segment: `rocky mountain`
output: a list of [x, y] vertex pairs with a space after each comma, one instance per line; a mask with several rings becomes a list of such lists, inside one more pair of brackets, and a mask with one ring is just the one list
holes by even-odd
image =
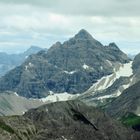
[[96, 106], [103, 106], [108, 103], [110, 102], [119, 96], [120, 96], [123, 91], [135, 83], [134, 81], [135, 81], [133, 77], [134, 77], [132, 66], [132, 60], [130, 63], [122, 64], [120, 64], [116, 67], [114, 67], [114, 72], [110, 75], [103, 77], [97, 82], [89, 89], [80, 96], [78, 98], [83, 101], [87, 103], [88, 104]]
[[31, 46], [29, 49], [24, 52], [23, 53], [22, 55], [27, 58], [29, 55], [34, 54], [35, 54], [40, 51], [43, 50], [47, 51], [46, 47], [45, 49], [43, 49], [37, 46]]
[[3, 76], [4, 75], [9, 71], [19, 65], [22, 64], [29, 55], [34, 54], [41, 50], [42, 49], [36, 46], [31, 46], [28, 50], [23, 53], [17, 54], [9, 54], [2, 52], [0, 52], [0, 76]]
[[88, 106], [81, 102], [74, 100], [76, 101], [59, 102], [46, 105], [40, 107], [36, 109], [32, 109], [27, 112], [22, 116], [0, 117], [0, 138], [3, 140], [46, 140], [44, 139], [51, 140], [78, 140], [76, 139], [82, 140], [86, 139], [91, 140], [137, 140], [139, 139], [139, 133], [137, 133], [130, 129], [126, 128], [123, 126], [118, 122], [113, 120], [104, 113], [100, 111], [100, 110], [93, 107]]
[[135, 77], [134, 78], [137, 83], [140, 79], [140, 54], [139, 54], [137, 55], [136, 56], [133, 61], [133, 65], [132, 66], [134, 71]]
[[130, 86], [125, 90], [124, 90], [122, 94], [112, 102], [111, 103], [107, 105], [107, 109], [106, 109], [108, 113], [112, 116], [117, 118], [120, 117], [120, 118], [126, 114], [131, 112], [132, 113], [133, 113], [139, 116], [140, 114], [140, 75], [139, 77], [140, 71], [140, 54], [138, 54], [134, 59], [133, 63], [132, 64], [133, 72], [133, 76], [131, 76], [132, 82], [133, 82], [132, 86]]
[[128, 113], [130, 113], [130, 112], [135, 114], [139, 116], [140, 114], [140, 82], [137, 82], [137, 83], [132, 86], [131, 86], [127, 89], [117, 98], [106, 107], [108, 109], [106, 109], [108, 113], [109, 114], [111, 114], [109, 115], [116, 118], [120, 118], [122, 117]]
[[140, 131], [140, 82], [137, 82], [137, 83], [131, 86], [127, 89], [122, 92], [122, 94], [109, 103], [107, 104], [103, 107], [106, 112], [112, 117], [119, 120], [124, 124], [128, 126], [130, 126], [134, 129], [138, 131]]
[[[133, 62], [119, 49], [115, 43], [111, 43], [107, 46], [102, 45], [99, 41], [95, 40], [87, 31], [82, 29], [72, 38], [62, 44], [59, 42], [55, 43], [49, 50], [42, 50], [36, 53], [37, 49], [36, 47], [32, 47], [24, 53], [19, 55], [19, 60], [16, 61], [18, 66], [10, 71], [4, 76], [0, 77], [0, 117], [0, 130], [0, 138], [3, 140], [41, 140], [45, 139], [56, 140], [69, 140], [67, 139], [75, 140], [80, 139], [111, 140], [139, 140], [140, 134], [134, 131], [140, 131], [140, 98], [139, 94], [140, 88], [140, 75], [139, 77], [140, 69], [139, 65], [140, 61], [140, 54], [134, 58]], [[112, 119], [110, 117], [120, 120], [127, 128], [119, 122]], [[23, 115], [21, 116], [13, 116], [9, 117], [6, 115]], [[101, 108], [100, 110], [92, 106], [97, 106]], [[102, 108], [106, 113], [101, 112]], [[36, 54], [32, 54], [34, 50]], [[61, 101], [71, 100], [66, 102]], [[131, 126], [134, 130], [128, 127]], [[109, 116], [106, 115], [107, 112]]]
[[86, 31], [82, 29], [72, 38], [62, 44], [58, 42], [51, 47], [48, 51], [41, 51], [35, 55], [31, 55], [21, 66], [17, 67], [8, 73], [0, 79], [0, 91], [7, 91], [7, 90], [11, 91], [16, 92], [20, 95], [29, 98], [40, 98], [45, 97], [49, 94], [53, 92], [54, 93], [63, 93], [65, 92], [73, 94], [82, 93], [89, 89], [98, 80], [104, 76], [110, 75], [114, 72], [114, 68], [124, 64], [130, 62], [130, 59], [117, 47], [115, 43], [111, 43], [107, 46], [103, 46], [100, 42], [96, 40]]
[[[123, 65], [118, 67], [117, 70], [114, 66], [114, 69], [116, 69], [113, 74], [103, 77], [88, 90], [83, 94], [80, 97], [79, 95], [79, 99], [89, 104], [96, 106], [103, 106], [111, 102], [122, 94], [124, 90], [128, 88], [137, 83], [140, 79], [140, 54], [138, 54], [134, 59], [134, 60], [129, 63]], [[129, 97], [132, 95], [128, 95], [128, 97], [129, 101], [134, 98]], [[121, 106], [120, 108], [116, 106], [116, 110], [121, 109]], [[119, 97], [123, 100], [124, 98], [123, 96]], [[124, 100], [122, 104], [126, 101], [127, 103], [127, 100]], [[115, 113], [114, 109], [111, 111]], [[135, 97], [135, 93], [133, 96]], [[126, 95], [127, 97], [126, 93], [124, 96]], [[120, 105], [119, 103], [118, 106]], [[112, 106], [111, 104], [110, 106]], [[132, 105], [133, 107], [133, 104]], [[122, 110], [123, 112], [123, 109]]]
[[[83, 95], [82, 100], [93, 105], [97, 105], [102, 107], [101, 108], [105, 110], [110, 116], [121, 121], [123, 123], [128, 126], [130, 126], [134, 129], [138, 131], [140, 131], [140, 76], [139, 78], [140, 69], [139, 65], [140, 61], [140, 55], [138, 54], [134, 59], [133, 64], [132, 62], [133, 76], [132, 74], [129, 78], [127, 77], [122, 77], [115, 82], [114, 82], [112, 86], [108, 87], [108, 88], [97, 93], [92, 94], [88, 96]], [[123, 85], [120, 87], [123, 87], [125, 83], [125, 87], [126, 88], [121, 88], [122, 91], [117, 93], [120, 94], [117, 96], [115, 96], [111, 93], [114, 93], [115, 90], [118, 91], [118, 85]]]

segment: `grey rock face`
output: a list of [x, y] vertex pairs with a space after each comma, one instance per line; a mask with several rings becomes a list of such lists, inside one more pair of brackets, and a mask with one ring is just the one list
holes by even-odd
[[129, 58], [121, 51], [119, 49], [113, 42], [108, 46], [104, 46], [99, 42], [93, 38], [87, 31], [82, 30], [72, 38], [62, 44], [58, 42], [51, 47], [48, 51], [41, 51], [38, 53], [29, 57], [22, 65], [16, 68], [0, 79], [0, 91], [9, 90], [15, 91], [21, 95], [27, 97], [39, 98], [47, 96], [50, 91], [57, 93], [64, 92], [72, 93], [72, 94], [84, 92], [86, 90], [101, 77], [112, 73], [114, 66], [114, 62], [118, 62], [123, 63], [129, 62]]
[[5, 116], [18, 115], [22, 115], [28, 110], [32, 108], [36, 108], [44, 104], [50, 103], [48, 102], [50, 101], [43, 103], [45, 102], [43, 102], [39, 100], [29, 99], [19, 96], [18, 97], [15, 93], [9, 92], [3, 92], [5, 93], [1, 93], [0, 96], [0, 116]]
[[[115, 117], [113, 118], [118, 118], [118, 119], [123, 117], [124, 116], [129, 113], [133, 113], [137, 115], [139, 115], [140, 113], [140, 81], [139, 83], [140, 77], [140, 54], [138, 54], [134, 59], [132, 64], [133, 74], [132, 76], [128, 77], [122, 77], [115, 82], [114, 83], [112, 86], [106, 89], [99, 94], [96, 95], [95, 93], [94, 98], [98, 95], [101, 96], [112, 94], [115, 90], [118, 90], [120, 85], [130, 85], [130, 87], [123, 91], [121, 95], [116, 98], [115, 98], [108, 100], [106, 106], [104, 106], [104, 108], [110, 116]], [[93, 98], [94, 97], [86, 97], [90, 99], [89, 100]], [[99, 104], [99, 100], [95, 102], [97, 102], [97, 104]], [[130, 81], [131, 78], [131, 83]]]
[[133, 66], [133, 70], [134, 76], [135, 74], [134, 81], [135, 83], [139, 81], [140, 79], [140, 54], [136, 55], [136, 56], [133, 61], [133, 65], [132, 68]]
[[130, 112], [131, 112], [138, 115], [139, 113], [140, 115], [140, 82], [137, 83], [127, 89], [117, 98], [106, 107], [106, 110], [109, 115], [116, 118], [120, 118], [126, 114]]
[[29, 111], [23, 116], [8, 117], [4, 118], [4, 117], [0, 118], [0, 123], [1, 123], [3, 127], [0, 127], [0, 137], [3, 139], [10, 140], [8, 139], [16, 140], [20, 139], [27, 140], [25, 139], [32, 140], [63, 140], [65, 139], [78, 140], [76, 139], [83, 140], [87, 139], [90, 140], [138, 140], [138, 135], [140, 134], [137, 134], [130, 129], [128, 129], [123, 126], [119, 123], [113, 120], [99, 110], [89, 106], [87, 106], [81, 102], [77, 101], [70, 101], [66, 102], [59, 102], [46, 105], [40, 107], [36, 109], [32, 109]]
[[137, 55], [136, 55], [133, 61], [133, 68], [135, 74], [137, 72], [140, 71], [140, 54], [139, 54]]
[[[140, 54], [138, 54], [134, 59], [132, 64], [133, 72], [133, 76], [130, 77], [132, 80], [131, 86], [128, 89], [124, 90], [122, 94], [111, 102], [105, 107], [105, 109], [109, 115], [115, 118], [120, 118], [124, 116], [129, 113], [133, 113], [137, 115], [139, 115], [140, 113], [140, 81], [139, 83], [140, 77]], [[122, 84], [123, 79], [118, 83]], [[117, 83], [114, 83], [115, 87], [117, 86]]]

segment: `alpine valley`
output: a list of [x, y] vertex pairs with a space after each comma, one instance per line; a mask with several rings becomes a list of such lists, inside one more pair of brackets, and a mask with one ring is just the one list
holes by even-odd
[[[128, 140], [139, 140], [140, 136], [140, 58], [140, 53], [132, 60], [123, 52], [118, 47], [115, 43], [111, 43], [105, 46], [91, 36], [86, 30], [82, 29], [73, 37], [63, 43], [57, 42], [48, 49], [35, 51], [34, 53], [28, 53], [29, 56], [18, 63], [18, 65], [0, 78], [0, 138], [4, 140], [78, 140]], [[27, 54], [25, 52], [24, 59]]]

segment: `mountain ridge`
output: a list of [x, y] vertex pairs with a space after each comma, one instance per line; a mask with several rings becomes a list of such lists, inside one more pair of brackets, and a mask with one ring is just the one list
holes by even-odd
[[19, 65], [22, 64], [29, 55], [36, 53], [41, 50], [41, 48], [36, 46], [32, 46], [24, 52], [23, 53], [13, 54], [8, 54], [5, 52], [0, 52], [0, 76], [4, 76], [7, 72]]
[[62, 140], [66, 139], [77, 140], [77, 139], [81, 140], [86, 139], [91, 140], [95, 139], [96, 140], [106, 140], [110, 139], [117, 140], [138, 140], [139, 136], [139, 134], [135, 132], [131, 129], [125, 127], [118, 122], [113, 120], [100, 110], [86, 105], [82, 102], [81, 102], [77, 100], [75, 101], [59, 102], [41, 106], [41, 107], [34, 109], [32, 109], [27, 112], [22, 116], [0, 117], [0, 138], [8, 140], [12, 139], [17, 140], [21, 139], [24, 140], [26, 139], [31, 140], [43, 140], [47, 138], [49, 140], [58, 140], [58, 139]]

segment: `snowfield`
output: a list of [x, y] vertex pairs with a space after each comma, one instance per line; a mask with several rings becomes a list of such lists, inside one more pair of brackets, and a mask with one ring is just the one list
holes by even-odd
[[79, 96], [79, 94], [74, 95], [64, 92], [66, 93], [56, 93], [46, 96], [48, 97], [42, 98], [39, 100], [43, 102], [49, 102], [47, 101], [51, 102], [64, 101], [70, 100]]
[[[111, 86], [115, 81], [121, 77], [131, 77], [129, 76], [133, 75], [132, 64], [132, 60], [130, 63], [122, 64], [120, 64], [120, 66], [118, 70], [116, 69], [114, 69], [114, 73], [110, 75], [106, 76], [105, 76], [100, 79], [94, 84], [91, 86], [87, 92], [93, 92], [99, 90], [103, 90]], [[127, 88], [130, 86], [128, 85], [127, 86], [123, 86]]]

